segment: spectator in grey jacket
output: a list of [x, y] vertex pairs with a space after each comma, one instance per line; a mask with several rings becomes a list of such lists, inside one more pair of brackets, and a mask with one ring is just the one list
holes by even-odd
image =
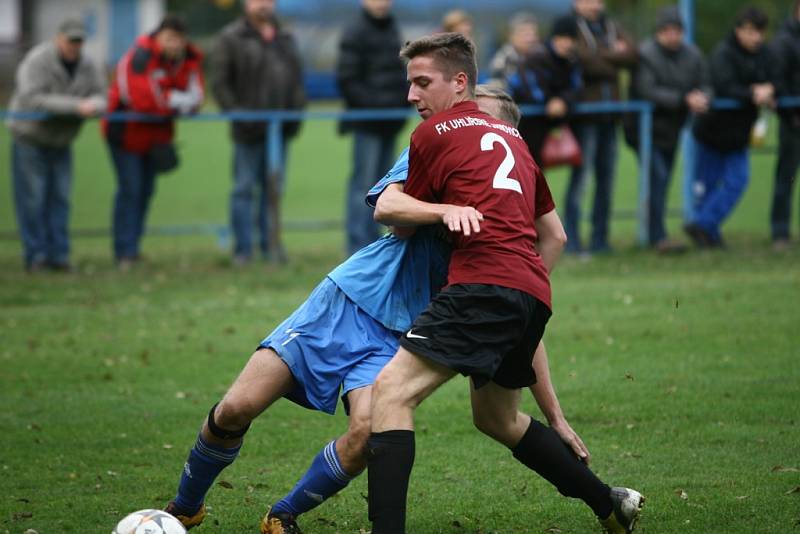
[[[281, 24], [274, 14], [275, 0], [244, 0], [244, 16], [223, 28], [212, 56], [211, 74], [213, 91], [219, 105], [224, 111], [302, 109], [306, 103], [301, 62], [294, 37]], [[283, 249], [278, 246], [277, 225], [279, 218], [279, 200], [284, 184], [285, 171], [276, 177], [268, 175], [269, 166], [265, 149], [267, 135], [266, 124], [262, 122], [233, 122], [232, 135], [234, 142], [234, 182], [231, 200], [231, 222], [235, 240], [233, 255], [235, 264], [246, 264], [252, 257], [253, 210], [257, 211], [256, 219], [260, 235], [260, 250], [264, 257], [282, 261], [286, 258]], [[287, 141], [297, 133], [299, 126], [298, 122], [288, 122], [284, 124], [284, 140]], [[277, 246], [278, 250], [270, 250], [270, 243]], [[283, 161], [286, 153], [284, 142]]]
[[[337, 69], [337, 82], [348, 109], [379, 108], [403, 108], [409, 106], [406, 100], [407, 88], [405, 68], [399, 56], [401, 46], [400, 31], [391, 12], [392, 0], [361, 0], [362, 10], [343, 31], [339, 49]], [[382, 176], [390, 169], [395, 157], [395, 139], [406, 120], [394, 120], [343, 122], [340, 127], [341, 133], [353, 131], [353, 169], [347, 194], [347, 252], [351, 254], [379, 238], [379, 226], [374, 222], [372, 209], [364, 203], [364, 193], [372, 186], [376, 176]]]
[[46, 267], [61, 271], [70, 271], [68, 225], [70, 193], [73, 172], [71, 146], [85, 118], [97, 115], [105, 108], [104, 85], [99, 72], [88, 58], [82, 56], [82, 47], [87, 34], [83, 24], [76, 20], [66, 20], [60, 25], [55, 39], [38, 45], [28, 53], [18, 67], [16, 75], [16, 86], [10, 104], [11, 112], [42, 112], [48, 114], [48, 118], [32, 120], [14, 119], [8, 123], [12, 134], [12, 170], [15, 203], [20, 236], [24, 251], [24, 266], [30, 273]]
[[[654, 104], [653, 127], [653, 147], [650, 169], [649, 226], [649, 245], [662, 254], [684, 251], [686, 246], [668, 239], [665, 224], [665, 212], [672, 171], [681, 131], [690, 113], [701, 114], [708, 111], [711, 91], [710, 77], [701, 53], [696, 47], [684, 42], [684, 27], [678, 10], [674, 7], [666, 7], [659, 13], [655, 36], [642, 43], [639, 49], [639, 63], [632, 80], [630, 98], [634, 100], [644, 99]], [[634, 149], [638, 149], [638, 117], [626, 117], [625, 124], [626, 137]]]
[[[771, 215], [772, 240], [776, 250], [781, 250], [787, 247], [789, 243], [793, 187], [800, 163], [800, 108], [780, 109], [779, 155], [775, 175], [775, 186], [773, 196]], [[777, 64], [776, 89], [779, 96], [800, 96], [800, 0], [796, 0], [793, 5], [793, 10], [782, 31], [777, 35], [772, 44], [773, 54]]]

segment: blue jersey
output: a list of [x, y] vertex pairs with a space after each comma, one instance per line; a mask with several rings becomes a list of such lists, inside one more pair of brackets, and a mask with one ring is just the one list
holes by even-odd
[[[392, 235], [387, 235], [357, 252], [327, 276], [355, 303], [369, 315], [389, 329], [398, 332], [403, 332], [409, 329], [413, 321], [425, 308], [439, 289], [446, 284], [450, 250], [448, 245], [434, 234], [442, 230], [433, 226], [419, 228], [410, 239], [402, 240]], [[408, 169], [408, 149], [405, 149], [392, 168], [369, 192], [366, 200], [373, 208], [378, 197], [389, 184], [406, 182]]]

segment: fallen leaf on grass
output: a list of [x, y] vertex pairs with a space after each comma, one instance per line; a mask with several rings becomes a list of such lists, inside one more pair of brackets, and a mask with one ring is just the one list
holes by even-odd
[[12, 519], [13, 521], [17, 521], [23, 519], [28, 519], [33, 517], [33, 513], [31, 512], [23, 511], [25, 512], [20, 512], [12, 514]]
[[107, 475], [111, 477], [115, 477], [119, 475], [117, 474], [119, 473], [109, 470], [107, 471]]
[[684, 490], [680, 489], [675, 491], [675, 494], [679, 496], [680, 499], [684, 500], [688, 500], [688, 495]]
[[792, 467], [785, 467], [781, 465], [778, 465], [772, 468], [772, 472], [800, 472], [800, 469]]
[[229, 482], [224, 480], [220, 480], [222, 481], [217, 482], [217, 485], [227, 489], [233, 489], [233, 485]]
[[163, 445], [163, 449], [169, 450], [173, 448], [173, 445], [171, 444], [166, 443], [164, 444]]
[[736, 499], [739, 500], [744, 500], [750, 497], [747, 495], [743, 495], [741, 496], [737, 496]]
[[785, 495], [789, 495], [795, 493], [800, 493], [800, 486], [796, 486], [785, 493]]
[[554, 534], [558, 534], [562, 532], [562, 531], [559, 527], [555, 526], [552, 526], [548, 528], [544, 531]]
[[37, 531], [33, 529], [28, 529], [22, 534], [39, 534], [38, 531]]

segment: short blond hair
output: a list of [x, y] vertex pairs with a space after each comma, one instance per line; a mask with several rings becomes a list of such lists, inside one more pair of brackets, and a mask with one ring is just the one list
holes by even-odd
[[509, 94], [501, 88], [486, 84], [481, 84], [476, 86], [475, 91], [475, 98], [490, 98], [495, 99], [498, 103], [499, 119], [509, 123], [517, 127], [521, 118], [521, 113], [518, 107]]

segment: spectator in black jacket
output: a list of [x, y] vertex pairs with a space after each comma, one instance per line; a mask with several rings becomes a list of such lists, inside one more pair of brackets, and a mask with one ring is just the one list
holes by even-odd
[[[391, 13], [392, 0], [361, 0], [363, 10], [344, 30], [341, 38], [337, 71], [337, 82], [348, 109], [371, 108], [397, 108], [406, 107], [406, 77], [405, 68], [399, 56], [401, 42], [399, 30]], [[340, 126], [340, 132], [354, 132], [353, 170], [347, 195], [347, 251], [351, 254], [379, 237], [379, 226], [373, 221], [373, 210], [364, 203], [364, 196], [377, 178], [388, 172], [394, 160], [395, 140], [406, 120], [343, 122]]]
[[[630, 94], [632, 100], [648, 100], [654, 105], [653, 124], [653, 146], [650, 167], [649, 226], [649, 245], [661, 253], [679, 252], [685, 249], [685, 245], [667, 239], [665, 215], [668, 192], [675, 157], [681, 132], [689, 113], [700, 114], [708, 111], [711, 92], [709, 75], [701, 52], [694, 46], [684, 42], [684, 26], [676, 7], [667, 7], [659, 13], [655, 36], [642, 43], [639, 49], [639, 62], [632, 79]], [[638, 115], [625, 118], [626, 140], [638, 151]]]
[[[771, 213], [771, 230], [774, 247], [777, 251], [786, 248], [789, 243], [792, 198], [794, 179], [800, 166], [800, 107], [780, 110], [779, 156], [775, 174], [775, 185]], [[772, 43], [774, 55], [777, 63], [776, 89], [779, 96], [800, 96], [800, 0], [795, 0], [790, 18]]]
[[714, 110], [698, 118], [693, 129], [697, 144], [697, 155], [694, 173], [695, 208], [692, 219], [684, 228], [687, 233], [699, 247], [724, 247], [720, 226], [731, 213], [746, 190], [749, 178], [748, 146], [751, 130], [758, 117], [759, 107], [775, 106], [774, 67], [772, 56], [763, 43], [768, 20], [767, 15], [758, 8], [746, 8], [737, 15], [734, 32], [716, 47], [710, 59], [710, 69], [715, 97], [736, 99], [744, 108], [732, 110]]
[[[212, 89], [219, 105], [224, 111], [300, 109], [305, 106], [302, 66], [294, 37], [281, 25], [274, 13], [275, 0], [244, 0], [244, 16], [222, 28], [212, 59]], [[253, 210], [258, 210], [256, 219], [260, 235], [260, 249], [263, 257], [283, 261], [285, 256], [277, 235], [279, 200], [283, 185], [285, 172], [273, 177], [268, 175], [270, 163], [266, 157], [265, 144], [267, 136], [266, 124], [262, 122], [232, 122], [232, 134], [234, 145], [234, 183], [231, 198], [231, 223], [235, 239], [234, 250], [234, 264], [248, 263], [252, 255]], [[285, 141], [297, 133], [299, 123], [284, 123]], [[277, 250], [270, 250], [271, 243]]]
[[537, 116], [524, 117], [520, 122], [519, 129], [537, 163], [541, 163], [541, 150], [549, 130], [566, 123], [571, 108], [579, 97], [582, 84], [581, 73], [574, 51], [577, 34], [577, 25], [573, 16], [566, 16], [556, 20], [553, 25], [550, 37], [542, 47], [525, 59], [523, 64], [508, 78], [507, 83], [514, 99], [519, 104], [537, 104], [545, 106], [545, 117]]

